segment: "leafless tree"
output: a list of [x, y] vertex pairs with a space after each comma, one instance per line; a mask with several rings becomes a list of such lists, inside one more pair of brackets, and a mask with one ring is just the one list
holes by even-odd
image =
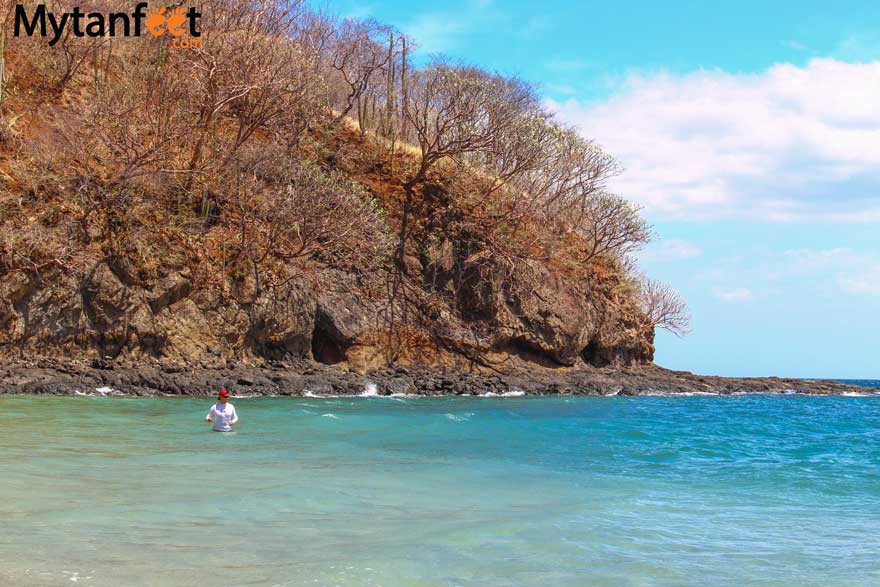
[[345, 89], [339, 112], [334, 119], [334, 123], [341, 121], [356, 107], [359, 126], [362, 135], [367, 129], [367, 116], [368, 98], [375, 84], [377, 89], [385, 75], [385, 69], [391, 62], [394, 53], [389, 54], [387, 40], [392, 29], [371, 19], [363, 20], [347, 19], [342, 22], [333, 38], [330, 50], [329, 66], [343, 79]]
[[620, 259], [652, 240], [651, 228], [641, 216], [639, 207], [619, 196], [607, 193], [599, 193], [584, 198], [574, 203], [569, 210], [571, 226], [587, 241], [581, 261], [588, 262], [601, 255], [612, 255]]
[[640, 295], [647, 326], [654, 328], [662, 328], [681, 338], [690, 333], [690, 326], [691, 318], [687, 308], [687, 304], [677, 291], [667, 284], [654, 280], [646, 279], [641, 282]]
[[241, 196], [252, 216], [260, 220], [266, 231], [264, 255], [273, 255], [284, 260], [309, 259], [334, 264], [342, 263], [363, 270], [373, 267], [385, 260], [390, 249], [389, 231], [382, 212], [365, 189], [340, 172], [323, 170], [314, 163], [278, 158], [259, 161], [250, 172], [256, 179], [263, 182], [262, 191], [250, 184]]
[[528, 85], [473, 67], [451, 65], [442, 60], [437, 60], [427, 68], [413, 73], [408, 88], [405, 115], [415, 134], [420, 152], [420, 165], [409, 181], [409, 187], [424, 180], [428, 172], [436, 163], [445, 158], [460, 159], [491, 151], [505, 130], [513, 126], [518, 114], [536, 99]]

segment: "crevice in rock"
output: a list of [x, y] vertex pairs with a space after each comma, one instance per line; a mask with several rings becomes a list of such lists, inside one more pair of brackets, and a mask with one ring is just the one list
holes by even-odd
[[588, 364], [595, 367], [604, 367], [610, 365], [612, 361], [609, 355], [608, 349], [602, 348], [594, 338], [586, 347], [585, 347], [581, 354], [583, 361]]
[[328, 332], [322, 325], [321, 321], [316, 321], [312, 337], [311, 346], [312, 354], [315, 361], [327, 365], [334, 365], [342, 362], [346, 359], [345, 347]]
[[549, 368], [558, 368], [562, 364], [556, 360], [545, 352], [522, 338], [514, 338], [501, 345], [498, 349], [500, 352], [517, 357], [525, 361]]

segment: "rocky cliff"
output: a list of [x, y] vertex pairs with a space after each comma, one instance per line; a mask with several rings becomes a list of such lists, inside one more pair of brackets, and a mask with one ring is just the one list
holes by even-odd
[[269, 360], [300, 359], [362, 371], [390, 364], [459, 365], [502, 371], [514, 365], [531, 364], [545, 368], [639, 364], [651, 362], [653, 330], [644, 328], [640, 310], [632, 299], [616, 294], [608, 283], [567, 283], [538, 265], [505, 274], [495, 270], [475, 277], [456, 260], [452, 243], [442, 243], [446, 258], [422, 266], [410, 294], [414, 301], [405, 335], [392, 350], [389, 340], [389, 298], [384, 296], [386, 275], [362, 276], [336, 269], [325, 268], [288, 279], [284, 283], [258, 288], [248, 279], [238, 280], [217, 275], [199, 279], [187, 268], [164, 267], [155, 279], [141, 279], [113, 260], [99, 259], [82, 273], [53, 265], [37, 271], [13, 271], [0, 276], [0, 352], [10, 356], [34, 355], [88, 358], [133, 363], [142, 361], [213, 366], [232, 358], [256, 364]]

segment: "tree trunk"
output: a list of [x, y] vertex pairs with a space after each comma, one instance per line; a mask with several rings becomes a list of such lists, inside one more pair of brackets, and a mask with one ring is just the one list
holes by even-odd
[[401, 97], [401, 123], [402, 138], [405, 142], [406, 138], [406, 126], [405, 128], [406, 114], [408, 107], [408, 85], [407, 78], [408, 74], [407, 65], [407, 41], [406, 36], [402, 36], [402, 59], [401, 82], [402, 86]]

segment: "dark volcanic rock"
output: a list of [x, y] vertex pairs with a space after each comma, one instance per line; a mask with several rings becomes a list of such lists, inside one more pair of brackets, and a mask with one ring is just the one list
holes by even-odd
[[138, 368], [116, 364], [112, 370], [94, 368], [88, 362], [62, 361], [46, 358], [5, 362], [0, 369], [0, 393], [72, 395], [78, 393], [96, 393], [138, 395], [156, 394], [210, 396], [223, 386], [236, 395], [360, 395], [373, 383], [379, 394], [472, 395], [523, 393], [529, 395], [602, 395], [780, 393], [831, 394], [849, 392], [870, 393], [872, 389], [827, 381], [767, 378], [728, 378], [701, 376], [649, 366], [630, 368], [587, 368], [568, 370], [537, 369], [507, 375], [494, 373], [479, 375], [412, 367], [407, 374], [385, 369], [363, 375], [306, 361], [274, 364], [268, 367], [238, 366], [220, 369], [186, 369], [154, 367]]

